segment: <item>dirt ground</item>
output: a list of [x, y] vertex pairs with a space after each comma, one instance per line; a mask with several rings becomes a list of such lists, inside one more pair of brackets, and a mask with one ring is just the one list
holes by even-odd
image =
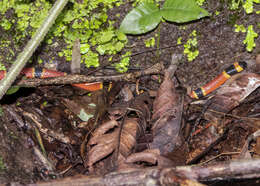
[[[107, 121], [96, 114], [100, 113], [105, 119], [109, 102], [109, 96], [115, 97], [116, 102], [121, 102], [122, 96], [103, 93], [93, 93], [90, 98], [83, 92], [69, 86], [43, 86], [38, 88], [21, 89], [17, 93], [3, 98], [1, 102], [4, 114], [0, 117], [0, 183], [34, 183], [38, 181], [48, 181], [56, 178], [60, 178], [82, 174], [88, 175], [91, 171], [82, 163], [82, 142], [88, 138], [86, 134], [94, 128], [95, 120]], [[237, 61], [246, 61], [248, 65], [246, 72], [259, 72], [255, 65], [255, 58], [260, 52], [260, 37], [255, 39], [256, 46], [252, 53], [247, 52], [243, 43], [246, 34], [234, 33], [234, 24], [243, 24], [247, 29], [247, 25], [254, 25], [255, 31], [260, 35], [259, 22], [259, 15], [255, 14], [248, 15], [243, 11], [230, 11], [224, 1], [208, 0], [204, 6], [211, 13], [210, 17], [182, 25], [166, 22], [161, 23], [159, 28], [145, 35], [139, 36], [129, 36], [129, 45], [133, 54], [142, 53], [131, 58], [130, 72], [139, 69], [147, 68], [159, 62], [163, 63], [167, 69], [170, 63], [172, 54], [183, 54], [183, 45], [176, 45], [177, 38], [182, 37], [185, 42], [194, 28], [197, 32], [199, 56], [193, 62], [188, 62], [186, 56], [182, 57], [175, 74], [178, 83], [176, 85], [177, 90], [184, 98], [183, 108], [182, 131], [184, 137], [188, 138], [186, 128], [191, 127], [202, 111], [203, 106], [189, 106], [192, 100], [187, 94], [187, 90], [197, 88], [212, 80], [227, 67]], [[221, 127], [216, 127], [219, 133], [212, 133], [211, 128], [207, 128], [199, 135], [188, 141], [189, 151], [186, 160], [180, 159], [181, 165], [183, 165], [204, 150], [217, 139], [228, 129], [226, 136], [211, 148], [207, 154], [196, 160], [194, 164], [204, 162], [221, 154], [229, 152], [232, 154], [220, 156], [214, 159], [211, 163], [235, 159], [237, 154], [242, 148], [249, 135], [259, 129], [259, 121], [257, 126], [248, 125], [243, 121], [232, 117], [221, 121]], [[251, 114], [256, 118], [260, 118], [259, 111], [260, 106], [259, 99], [259, 87], [231, 114], [246, 117]], [[72, 110], [79, 106], [88, 110], [92, 110], [83, 103], [93, 103], [97, 103], [98, 110], [91, 111], [94, 117], [91, 125], [84, 125]], [[139, 78], [139, 86], [145, 91], [156, 91], [160, 85], [152, 76]], [[111, 10], [110, 17], [115, 20], [118, 28], [122, 19], [131, 8], [130, 3]], [[159, 50], [150, 50], [155, 48], [146, 48], [143, 40], [154, 36], [159, 34]], [[39, 145], [36, 135], [35, 122], [41, 135], [48, 159], [41, 153], [42, 149]], [[44, 51], [43, 46], [34, 55], [40, 55], [47, 61], [56, 54], [54, 50], [49, 55], [40, 51]], [[69, 71], [69, 63], [62, 61], [57, 61], [59, 70]], [[208, 185], [234, 185], [238, 182], [209, 182]], [[103, 174], [102, 166], [111, 166], [106, 162], [95, 167], [98, 173]], [[196, 129], [202, 128], [207, 124], [206, 119], [202, 118]], [[105, 66], [100, 72], [107, 74], [116, 72]], [[250, 146], [250, 152], [254, 152], [259, 142]], [[137, 82], [123, 82], [131, 87], [135, 87]], [[241, 185], [249, 185], [247, 181], [241, 181]], [[121, 13], [121, 18], [116, 17], [115, 13]], [[83, 74], [90, 71], [84, 67]], [[37, 122], [43, 125], [40, 129]], [[255, 153], [253, 157], [257, 157], [260, 155]], [[259, 4], [254, 9], [259, 10]], [[83, 127], [78, 127], [80, 122]], [[56, 136], [56, 140], [50, 137]], [[112, 170], [108, 168], [105, 172]], [[256, 183], [257, 179], [251, 182]], [[216, 15], [217, 10], [220, 14]], [[49, 159], [50, 163], [45, 160]]]

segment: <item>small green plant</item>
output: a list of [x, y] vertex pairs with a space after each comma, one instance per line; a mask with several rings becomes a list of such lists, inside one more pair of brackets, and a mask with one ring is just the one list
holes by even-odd
[[152, 37], [151, 38], [144, 40], [145, 46], [148, 47], [154, 47], [155, 45], [155, 39], [156, 38]]
[[256, 45], [254, 41], [254, 39], [258, 37], [258, 35], [253, 29], [253, 25], [249, 25], [247, 29], [243, 26], [245, 25], [239, 25], [235, 24], [235, 32], [240, 32], [244, 33], [247, 32], [247, 34], [245, 40], [244, 39], [243, 44], [246, 44], [246, 50], [249, 52], [251, 52]]
[[20, 86], [12, 86], [7, 90], [6, 95], [10, 95], [16, 93], [20, 88]]
[[241, 32], [245, 33], [246, 31], [246, 27], [245, 29], [244, 25], [239, 25], [235, 24], [234, 27], [235, 25], [235, 32]]
[[183, 44], [182, 43], [182, 37], [179, 37], [177, 40], [177, 45]]
[[196, 3], [200, 6], [202, 6], [206, 0], [196, 0]]
[[2, 117], [4, 113], [3, 110], [2, 106], [0, 104], [0, 116]]
[[0, 71], [5, 70], [6, 70], [5, 66], [1, 63], [0, 64]]
[[[249, 52], [251, 52], [256, 45], [255, 44], [254, 39], [259, 36], [258, 35], [253, 29], [253, 25], [249, 25], [247, 29], [243, 26], [245, 25], [240, 25], [234, 24], [235, 28], [234, 32], [240, 32], [244, 33], [247, 32], [247, 34], [245, 39], [242, 43], [246, 45], [246, 50]], [[235, 10], [239, 9], [240, 6], [242, 6], [246, 13], [249, 14], [253, 13], [254, 11], [254, 4], [259, 4], [260, 2], [260, 0], [232, 0], [230, 4], [230, 8], [231, 10]], [[256, 15], [257, 13], [259, 11], [256, 11]]]
[[129, 51], [124, 54], [122, 56], [121, 54], [121, 58], [120, 63], [117, 63], [113, 66], [115, 66], [116, 70], [122, 73], [127, 71], [128, 69], [129, 64], [130, 62], [130, 58], [131, 52]]
[[253, 29], [253, 25], [249, 25], [247, 29], [247, 34], [245, 40], [242, 42], [247, 45], [246, 48], [248, 52], [251, 52], [256, 45], [254, 41], [254, 39], [258, 37], [258, 35]]
[[197, 35], [196, 30], [192, 30], [194, 31], [188, 36], [190, 37], [184, 45], [184, 51], [183, 51], [187, 56], [187, 58], [189, 62], [194, 60], [199, 54], [199, 52], [197, 48], [197, 37], [196, 37]]
[[260, 3], [260, 0], [246, 0], [243, 5], [243, 7], [247, 14], [249, 14], [253, 12], [253, 3]]
[[0, 155], [0, 172], [6, 169], [4, 162], [2, 157]]
[[10, 30], [11, 26], [12, 26], [11, 22], [4, 18], [1, 22], [1, 25], [0, 25], [3, 29], [4, 27], [4, 30]]
[[141, 34], [146, 33], [156, 28], [163, 19], [172, 22], [183, 23], [199, 19], [209, 15], [209, 14], [205, 9], [201, 8], [196, 4], [195, 0], [166, 0], [164, 3], [162, 8], [159, 8], [155, 3], [148, 1], [141, 2], [139, 6], [138, 6], [128, 13], [122, 22], [120, 28], [121, 31], [127, 34]]
[[253, 8], [255, 2], [256, 4], [260, 3], [260, 0], [232, 0], [230, 4], [230, 9], [233, 10], [237, 10], [242, 4], [242, 6], [247, 14], [253, 13]]

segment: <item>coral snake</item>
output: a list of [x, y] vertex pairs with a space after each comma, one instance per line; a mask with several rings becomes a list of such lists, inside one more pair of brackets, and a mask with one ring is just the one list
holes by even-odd
[[[242, 71], [247, 67], [247, 63], [243, 61], [241, 62], [236, 62], [230, 66], [225, 69], [221, 74], [211, 81], [205, 85], [195, 90], [190, 93], [190, 97], [198, 99], [202, 98], [202, 97], [207, 95], [213, 91], [218, 88], [223, 84], [233, 75], [238, 73]], [[25, 68], [20, 72], [28, 78], [47, 78], [65, 76], [66, 74], [65, 72], [61, 72], [47, 69], [43, 68]], [[71, 85], [88, 91], [95, 91], [99, 90], [103, 88], [103, 83], [101, 82], [95, 82], [93, 83], [83, 83], [73, 84]], [[0, 70], [0, 80], [4, 78], [6, 74], [6, 71], [2, 70], [1, 72]]]
[[242, 71], [247, 68], [247, 63], [243, 61], [241, 62], [236, 62], [231, 65], [224, 70], [221, 74], [211, 81], [205, 85], [195, 90], [190, 93], [190, 97], [197, 99], [199, 99], [207, 95], [213, 91], [218, 88], [223, 84], [233, 75], [238, 73]]
[[[21, 74], [25, 75], [28, 78], [47, 78], [64, 76], [67, 74], [65, 72], [61, 72], [47, 69], [43, 68], [24, 68], [21, 72]], [[95, 91], [99, 90], [103, 88], [103, 83], [101, 82], [96, 82], [92, 83], [86, 83], [72, 84], [73, 86], [89, 91]], [[1, 72], [0, 70], [0, 80], [4, 78], [6, 74], [6, 71], [2, 70]]]

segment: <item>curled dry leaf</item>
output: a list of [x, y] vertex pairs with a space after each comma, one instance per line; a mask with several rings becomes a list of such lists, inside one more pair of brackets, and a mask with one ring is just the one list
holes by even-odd
[[121, 154], [125, 157], [127, 157], [132, 151], [136, 144], [136, 138], [140, 136], [140, 131], [138, 122], [134, 119], [128, 119], [126, 120], [125, 120], [121, 134], [120, 139], [120, 145], [119, 150], [120, 154]]
[[94, 131], [94, 132], [91, 139], [89, 141], [87, 145], [88, 147], [88, 152], [87, 163], [86, 161], [87, 166], [91, 166], [96, 162], [100, 160], [113, 152], [116, 146], [116, 145], [115, 141], [118, 135], [118, 131], [106, 134], [109, 131], [115, 128], [119, 124], [114, 120], [110, 120], [102, 125]]
[[151, 163], [151, 164], [155, 165], [157, 162], [157, 158], [159, 154], [160, 156], [160, 152], [159, 149], [148, 149], [144, 150], [144, 151], [132, 154], [129, 156], [127, 158], [125, 162], [128, 163], [145, 162]]
[[[105, 123], [95, 130], [92, 137], [89, 141], [87, 146], [88, 146], [89, 151], [88, 152], [87, 162], [87, 166], [91, 166], [98, 161], [112, 154], [118, 146], [119, 134], [120, 131], [117, 122], [114, 120], [112, 120], [106, 123]], [[140, 132], [139, 125], [136, 119], [126, 119], [123, 125], [123, 126], [120, 137], [119, 156], [120, 157], [118, 165], [120, 166], [120, 163], [124, 162], [125, 158], [133, 151], [136, 144], [136, 140], [137, 136], [140, 136]]]
[[118, 125], [117, 121], [113, 120], [110, 120], [99, 127], [94, 131], [93, 136], [90, 141], [89, 143], [91, 144], [92, 139], [94, 142], [95, 138], [97, 138], [101, 136], [111, 129], [112, 129], [117, 126], [118, 126]]
[[159, 149], [147, 149], [143, 151], [138, 153], [134, 153], [127, 157], [126, 161], [124, 162], [129, 163], [137, 163], [144, 162], [149, 163], [153, 165], [157, 165], [159, 167], [167, 167], [174, 166], [175, 164], [174, 162], [166, 157], [160, 155], [160, 153]]
[[237, 106], [250, 94], [257, 88], [260, 86], [260, 75], [253, 73], [245, 73], [243, 74], [239, 74], [235, 76], [226, 85], [221, 87], [217, 92], [215, 96], [211, 99], [211, 103], [209, 107], [209, 109], [215, 110], [221, 112], [227, 113], [228, 112]]
[[[174, 84], [172, 78], [174, 73], [176, 69], [176, 64], [172, 64], [165, 72], [164, 79], [158, 91], [157, 96], [154, 102], [153, 107], [153, 114], [152, 118], [155, 122], [152, 129], [153, 129], [154, 140], [150, 145], [151, 148], [158, 148], [163, 155], [169, 152], [173, 151], [174, 148], [178, 139], [181, 121], [182, 110], [182, 106], [180, 97], [175, 90]], [[177, 58], [174, 59], [177, 60]]]
[[120, 141], [118, 159], [118, 168], [121, 169], [130, 167], [126, 164], [125, 163], [126, 158], [134, 151], [136, 144], [136, 142], [141, 133], [142, 130], [140, 130], [137, 120], [133, 119], [126, 119], [124, 123], [120, 137]]

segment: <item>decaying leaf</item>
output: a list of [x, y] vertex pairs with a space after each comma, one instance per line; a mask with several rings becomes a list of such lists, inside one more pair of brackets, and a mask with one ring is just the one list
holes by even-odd
[[[77, 116], [83, 121], [87, 122], [90, 118], [94, 117], [96, 110], [96, 104], [89, 102], [90, 103], [81, 104], [80, 105], [79, 100], [71, 100], [66, 98], [62, 98], [62, 103], [72, 112]], [[78, 99], [80, 99], [79, 97]], [[82, 99], [81, 100], [82, 102]]]
[[123, 101], [126, 102], [127, 102], [134, 98], [133, 94], [129, 87], [129, 85], [124, 85], [124, 86], [120, 92], [123, 98]]
[[[147, 126], [146, 122], [150, 120], [151, 101], [149, 95], [144, 93], [127, 102], [120, 103], [115, 105], [114, 108], [109, 109], [110, 118], [115, 118], [117, 119], [125, 117], [124, 122], [122, 125], [122, 129], [116, 125], [114, 125], [111, 127], [107, 127], [107, 123], [100, 126], [94, 133], [88, 144], [90, 148], [89, 155], [87, 163], [88, 166], [91, 166], [98, 161], [104, 158], [113, 153], [114, 157], [118, 160], [117, 163], [119, 169], [129, 167], [129, 165], [125, 164], [125, 159], [134, 151], [136, 144], [137, 139], [145, 132]], [[108, 137], [109, 139], [103, 141], [98, 138]], [[105, 143], [109, 140], [109, 144]], [[102, 153], [98, 150], [103, 150]], [[120, 139], [119, 136], [119, 131], [120, 133]], [[118, 145], [119, 140], [120, 144]], [[109, 149], [106, 147], [109, 146]], [[98, 153], [98, 155], [95, 154]]]
[[[144, 93], [140, 95], [128, 102], [126, 102], [115, 104], [113, 108], [109, 108], [108, 113], [109, 111], [109, 118], [117, 120], [123, 117], [127, 112], [128, 111], [133, 111], [136, 113], [136, 117], [140, 117], [139, 118], [144, 120], [145, 121], [149, 121], [150, 119], [150, 115], [151, 105], [152, 103], [150, 98], [148, 94], [146, 93]], [[143, 127], [146, 128], [146, 126]]]
[[136, 142], [140, 135], [141, 135], [142, 129], [140, 129], [137, 120], [133, 119], [126, 119], [124, 123], [120, 137], [119, 152], [118, 163], [118, 167], [120, 168], [124, 168], [128, 166], [125, 163], [126, 158], [132, 153], [133, 153], [136, 145]]
[[100, 160], [107, 157], [113, 153], [116, 149], [118, 146], [119, 136], [119, 132], [121, 132], [120, 138], [119, 153], [118, 165], [121, 166], [124, 162], [126, 157], [131, 153], [132, 153], [136, 144], [136, 140], [139, 135], [140, 137], [141, 131], [139, 125], [136, 119], [126, 119], [123, 125], [122, 132], [118, 126], [118, 123], [114, 120], [108, 121], [110, 122], [105, 123], [95, 130], [92, 137], [89, 141], [87, 146], [88, 146], [89, 151], [88, 152], [87, 162], [87, 166], [91, 167], [94, 164]]
[[153, 107], [153, 114], [152, 118], [155, 122], [152, 129], [153, 131], [154, 139], [150, 146], [152, 148], [158, 148], [163, 155], [169, 152], [173, 151], [178, 139], [181, 122], [182, 108], [181, 100], [179, 95], [175, 90], [174, 84], [172, 78], [174, 74], [177, 67], [177, 63], [179, 58], [178, 56], [173, 57], [172, 63], [170, 66], [165, 72], [164, 79], [158, 91], [157, 96], [154, 102]]
[[[116, 126], [118, 126], [118, 123], [114, 120], [110, 120], [110, 121], [103, 124], [98, 128], [95, 130], [92, 136], [87, 145], [88, 149], [87, 161], [85, 166], [91, 166], [96, 162], [109, 155], [113, 152], [116, 146], [116, 141], [118, 134], [118, 130], [116, 130]], [[109, 131], [115, 128], [115, 130], [113, 132], [107, 133]]]
[[159, 149], [147, 149], [143, 151], [138, 153], [134, 153], [127, 157], [126, 161], [124, 162], [129, 163], [137, 163], [144, 162], [149, 163], [153, 165], [157, 165], [159, 167], [167, 167], [174, 166], [175, 164], [174, 162], [169, 159], [165, 157], [160, 155], [160, 153]]
[[151, 164], [155, 165], [157, 163], [158, 155], [160, 155], [160, 153], [159, 149], [147, 149], [141, 152], [132, 154], [129, 156], [127, 158], [125, 162], [128, 163], [145, 162], [151, 163]]

